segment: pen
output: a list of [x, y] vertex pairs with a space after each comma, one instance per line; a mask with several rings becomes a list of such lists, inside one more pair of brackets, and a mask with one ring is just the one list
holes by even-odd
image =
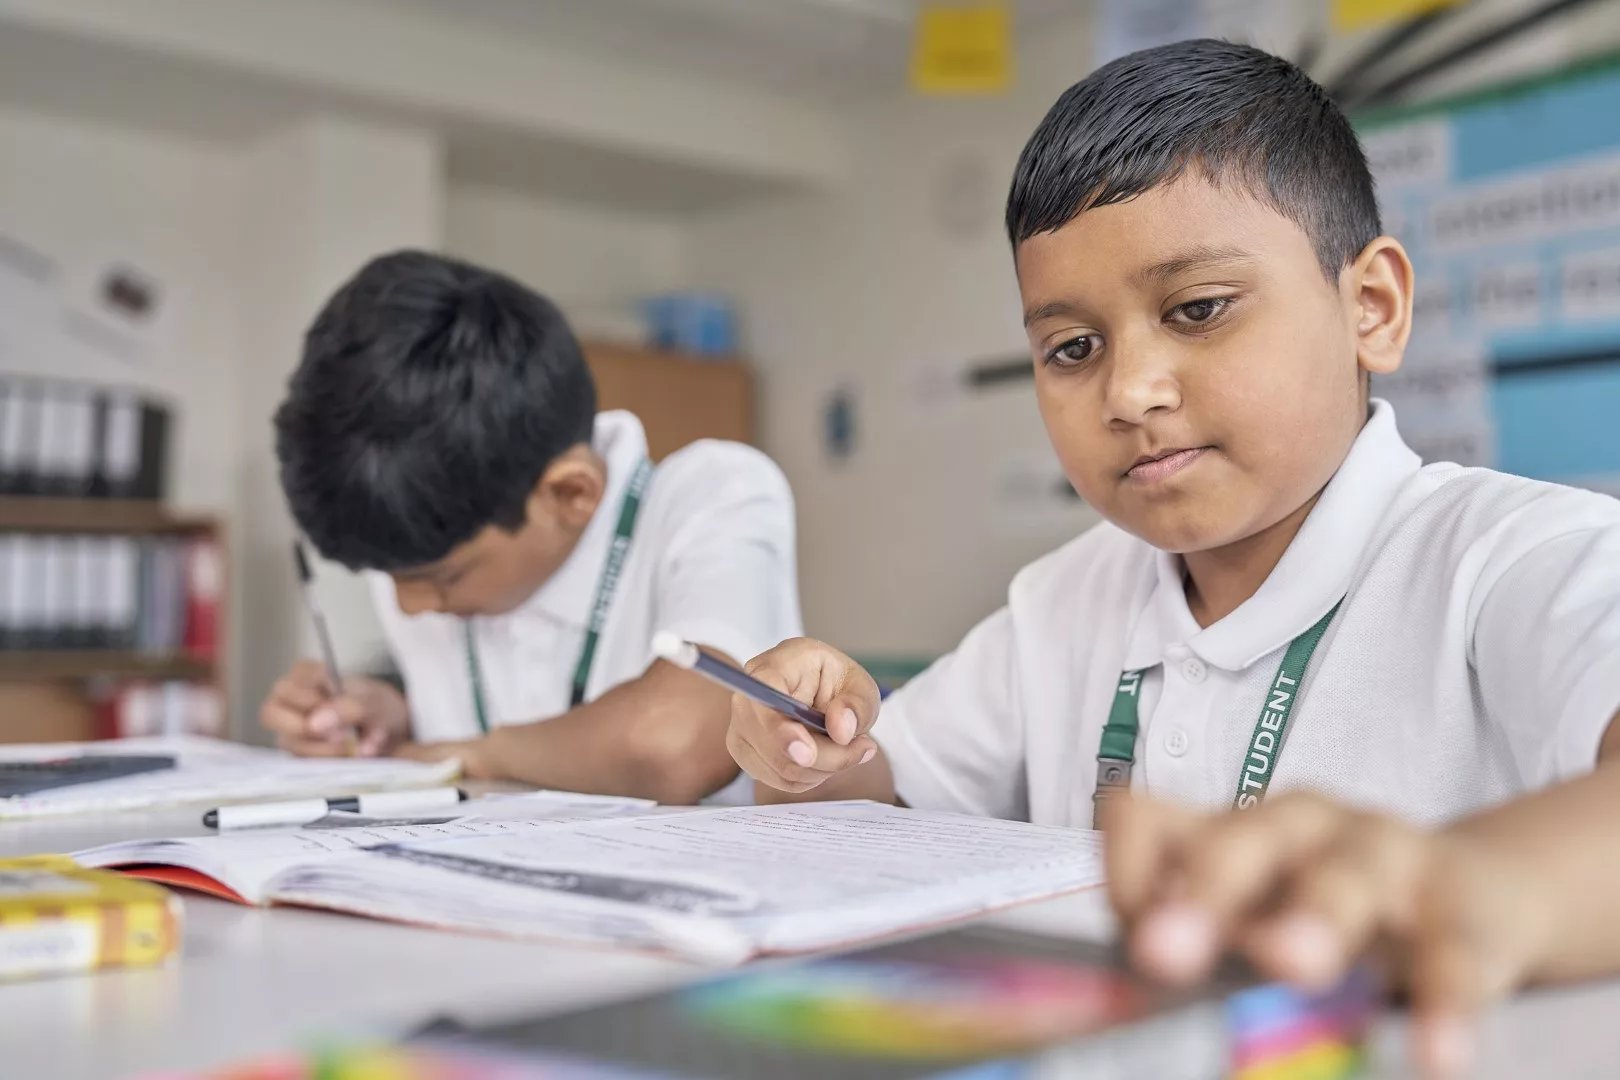
[[653, 648], [655, 655], [683, 669], [694, 671], [731, 690], [790, 717], [818, 731], [826, 732], [826, 719], [822, 713], [774, 689], [727, 663], [702, 651], [672, 632], [660, 631], [654, 635]]
[[278, 802], [224, 806], [206, 812], [202, 819], [205, 827], [225, 830], [254, 827], [303, 825], [318, 820], [333, 811], [346, 811], [371, 816], [396, 816], [435, 811], [454, 806], [467, 799], [465, 792], [457, 788], [433, 788], [374, 793], [330, 799], [313, 798]]
[[343, 693], [342, 682], [327, 623], [314, 595], [312, 571], [302, 542], [295, 540], [293, 544], [293, 554], [303, 596], [313, 622], [329, 680], [335, 696]]
[[[295, 539], [293, 543], [294, 559], [304, 600], [313, 622], [327, 675], [334, 696], [340, 696], [344, 693], [342, 680], [327, 622], [316, 600], [313, 588], [313, 573], [302, 542]], [[346, 737], [348, 752], [352, 757], [358, 750], [358, 735], [351, 729]]]

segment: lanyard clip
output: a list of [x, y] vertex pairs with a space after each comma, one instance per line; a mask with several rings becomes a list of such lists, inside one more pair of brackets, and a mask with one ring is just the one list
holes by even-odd
[[1129, 793], [1132, 771], [1132, 762], [1113, 758], [1099, 757], [1097, 779], [1093, 795], [1094, 809], [1093, 828], [1101, 829], [1102, 804], [1108, 799]]

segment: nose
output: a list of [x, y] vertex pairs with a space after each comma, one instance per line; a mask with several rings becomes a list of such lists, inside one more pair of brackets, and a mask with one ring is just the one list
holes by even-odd
[[1155, 347], [1151, 340], [1130, 342], [1116, 341], [1108, 376], [1105, 404], [1108, 419], [1129, 424], [1142, 424], [1154, 410], [1176, 411], [1182, 403], [1181, 392], [1173, 361], [1167, 350]]

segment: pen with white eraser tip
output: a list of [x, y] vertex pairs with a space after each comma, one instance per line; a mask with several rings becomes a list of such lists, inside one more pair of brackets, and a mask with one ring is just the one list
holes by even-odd
[[305, 825], [318, 820], [335, 811], [351, 812], [366, 816], [383, 817], [429, 813], [450, 808], [467, 799], [466, 793], [459, 788], [430, 788], [378, 792], [332, 799], [312, 798], [276, 802], [222, 806], [203, 814], [203, 825], [221, 830]]
[[818, 731], [826, 732], [826, 718], [822, 713], [763, 683], [737, 668], [705, 652], [673, 632], [659, 631], [653, 637], [653, 651], [656, 656], [678, 667], [698, 673], [723, 686], [756, 702], [786, 715]]

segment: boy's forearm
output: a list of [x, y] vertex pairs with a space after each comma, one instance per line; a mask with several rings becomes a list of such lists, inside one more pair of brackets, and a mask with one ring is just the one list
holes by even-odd
[[1524, 874], [1529, 887], [1542, 899], [1537, 906], [1545, 915], [1529, 977], [1538, 981], [1570, 980], [1620, 972], [1620, 828], [1620, 719], [1618, 715], [1605, 742], [1604, 755], [1593, 773], [1518, 800], [1459, 823], [1450, 831], [1490, 850]]
[[499, 728], [459, 748], [471, 778], [515, 781], [545, 788], [654, 799], [668, 804], [691, 804], [721, 788], [736, 776], [737, 768], [724, 747], [729, 713], [729, 692], [660, 662], [640, 678], [616, 687], [596, 700], [550, 720]]
[[890, 804], [898, 803], [892, 770], [881, 747], [871, 761], [834, 775], [815, 788], [799, 793], [786, 792], [756, 781], [754, 787], [756, 804], [772, 804], [863, 799]]

